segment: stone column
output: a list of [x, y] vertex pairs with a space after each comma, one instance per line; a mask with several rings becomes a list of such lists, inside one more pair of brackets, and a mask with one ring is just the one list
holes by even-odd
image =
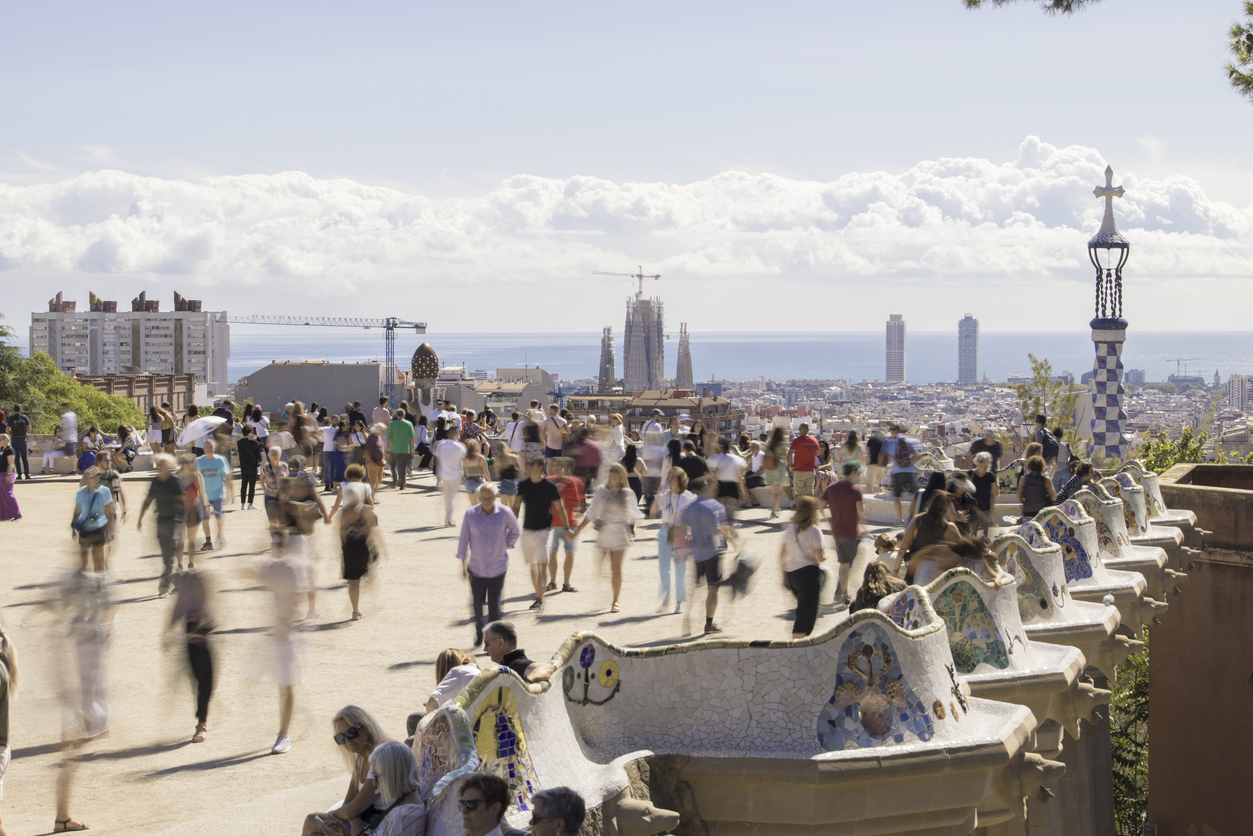
[[1123, 368], [1121, 353], [1126, 334], [1127, 322], [1122, 319], [1096, 319], [1090, 322], [1095, 350], [1095, 355], [1092, 397], [1093, 405], [1091, 455], [1125, 461], [1128, 446], [1124, 431], [1127, 416], [1123, 408]]

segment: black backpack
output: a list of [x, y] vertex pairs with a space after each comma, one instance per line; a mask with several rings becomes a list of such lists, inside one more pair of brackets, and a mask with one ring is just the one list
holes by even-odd
[[1047, 429], [1040, 430], [1043, 434], [1042, 438], [1043, 456], [1046, 462], [1052, 461], [1056, 460], [1060, 452], [1060, 443], [1056, 437]]

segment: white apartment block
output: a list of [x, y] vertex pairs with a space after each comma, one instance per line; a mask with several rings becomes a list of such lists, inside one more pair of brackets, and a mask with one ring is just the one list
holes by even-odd
[[40, 351], [49, 355], [61, 371], [83, 375], [172, 374], [195, 373], [197, 384], [204, 385], [210, 395], [225, 395], [228, 390], [227, 363], [230, 349], [229, 328], [226, 312], [202, 312], [199, 300], [187, 300], [175, 292], [175, 311], [160, 312], [158, 302], [147, 300], [144, 292], [132, 302], [132, 311], [118, 311], [116, 302], [104, 301], [90, 293], [90, 310], [78, 313], [75, 302], [64, 301], [60, 292], [49, 304], [49, 311], [31, 313], [30, 352]]

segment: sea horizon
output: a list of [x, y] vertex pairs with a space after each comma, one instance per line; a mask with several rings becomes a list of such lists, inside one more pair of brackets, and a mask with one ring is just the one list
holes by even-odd
[[[880, 331], [807, 332], [698, 332], [690, 334], [694, 380], [810, 379], [881, 380], [885, 377], [885, 335]], [[538, 365], [564, 381], [596, 377], [600, 358], [601, 332], [526, 332], [494, 333], [431, 331], [424, 335], [397, 332], [396, 347], [397, 366], [407, 369], [412, 352], [423, 342], [430, 342], [444, 366], [463, 366], [470, 372]], [[325, 360], [329, 362], [381, 361], [385, 355], [383, 333], [373, 330], [232, 325], [228, 374], [232, 382], [274, 361]], [[1147, 382], [1160, 382], [1176, 372], [1202, 375], [1209, 384], [1216, 369], [1224, 380], [1232, 373], [1253, 374], [1253, 343], [1246, 332], [1129, 331], [1123, 357], [1125, 369], [1145, 369]], [[1094, 349], [1087, 329], [1068, 331], [985, 331], [980, 334], [980, 376], [1001, 383], [1011, 376], [1030, 375], [1029, 353], [1050, 361], [1055, 373], [1070, 372], [1077, 378], [1093, 367]], [[953, 382], [957, 375], [957, 335], [955, 330], [906, 334], [906, 381], [918, 384]], [[673, 378], [677, 355], [677, 332], [666, 343], [665, 374]], [[615, 353], [618, 377], [622, 374], [621, 332], [615, 332]]]

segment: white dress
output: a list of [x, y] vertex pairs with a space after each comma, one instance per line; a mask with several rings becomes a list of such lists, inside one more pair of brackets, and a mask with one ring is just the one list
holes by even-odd
[[626, 549], [633, 540], [631, 525], [643, 516], [634, 493], [629, 487], [622, 488], [616, 496], [603, 484], [597, 488], [585, 515], [589, 519], [600, 524], [597, 540], [597, 547], [606, 551], [616, 551]]

